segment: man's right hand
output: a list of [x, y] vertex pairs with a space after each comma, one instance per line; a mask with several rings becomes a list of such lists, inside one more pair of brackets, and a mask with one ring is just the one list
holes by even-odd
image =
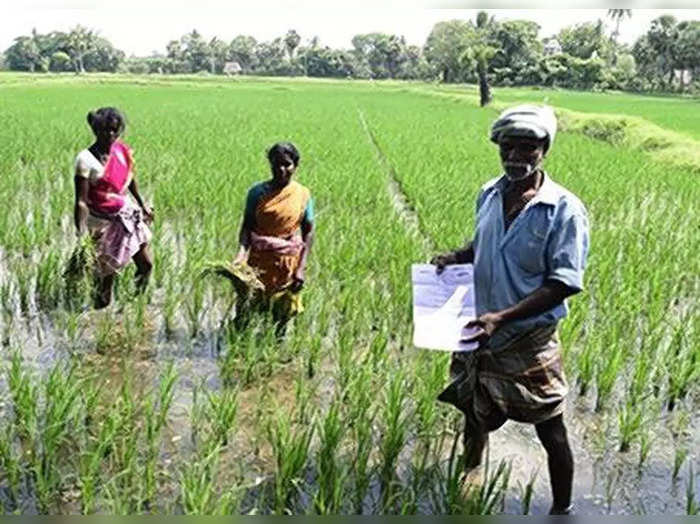
[[446, 266], [456, 264], [457, 262], [456, 257], [454, 253], [448, 253], [446, 254], [441, 254], [436, 256], [431, 259], [430, 263], [436, 266], [436, 271], [438, 275], [443, 272]]

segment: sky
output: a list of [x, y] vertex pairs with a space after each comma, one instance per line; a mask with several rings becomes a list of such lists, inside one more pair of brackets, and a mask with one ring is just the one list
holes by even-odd
[[[94, 29], [129, 55], [145, 56], [155, 52], [165, 53], [166, 43], [196, 28], [207, 40], [215, 36], [226, 41], [239, 34], [249, 34], [260, 40], [271, 40], [294, 28], [302, 37], [302, 45], [316, 35], [322, 44], [335, 48], [350, 48], [353, 35], [375, 31], [403, 35], [409, 44], [423, 45], [435, 22], [453, 19], [474, 19], [477, 9], [466, 9], [475, 5], [463, 0], [355, 0], [351, 2], [334, 3], [328, 0], [260, 0], [256, 1], [208, 0], [187, 1], [179, 0], [26, 0], [22, 3], [0, 0], [0, 51], [9, 47], [16, 36], [30, 33], [33, 27], [42, 34], [53, 30], [66, 31], [78, 24]], [[602, 18], [612, 27], [612, 22], [606, 19], [607, 8], [587, 9], [485, 9], [499, 20], [514, 19], [530, 19], [540, 24], [540, 38], [553, 35], [567, 25]], [[632, 43], [647, 30], [652, 20], [661, 14], [670, 13], [680, 20], [700, 18], [700, 9], [657, 8], [653, 9], [633, 9], [632, 18], [624, 21], [620, 28], [620, 41]], [[500, 0], [490, 5], [518, 7], [517, 2]]]

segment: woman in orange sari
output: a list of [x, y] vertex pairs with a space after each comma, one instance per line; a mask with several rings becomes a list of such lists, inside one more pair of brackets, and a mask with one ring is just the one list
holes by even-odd
[[[270, 307], [272, 302], [284, 303], [283, 312], [276, 315], [277, 320], [284, 322], [291, 316], [303, 310], [299, 294], [305, 283], [305, 268], [313, 241], [314, 225], [313, 201], [309, 189], [291, 179], [298, 166], [300, 157], [297, 148], [287, 141], [273, 144], [267, 155], [271, 166], [272, 178], [254, 185], [248, 192], [245, 211], [239, 237], [240, 248], [233, 264], [246, 263], [255, 270], [264, 288], [262, 296], [264, 307]], [[238, 301], [241, 309], [249, 306]], [[239, 308], [236, 313], [237, 318], [242, 312]]]

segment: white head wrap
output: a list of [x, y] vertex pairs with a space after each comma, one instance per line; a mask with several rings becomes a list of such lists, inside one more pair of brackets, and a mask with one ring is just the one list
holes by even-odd
[[521, 105], [505, 110], [493, 124], [491, 128], [490, 140], [498, 144], [504, 136], [514, 137], [524, 137], [547, 140], [546, 150], [550, 148], [554, 140], [557, 126], [556, 118], [552, 109], [548, 106]]

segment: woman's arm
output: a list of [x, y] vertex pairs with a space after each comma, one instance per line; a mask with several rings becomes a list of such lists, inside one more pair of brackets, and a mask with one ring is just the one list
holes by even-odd
[[88, 232], [87, 221], [89, 213], [89, 209], [87, 204], [89, 184], [88, 179], [77, 174], [74, 177], [75, 192], [74, 221], [77, 236], [81, 236]]
[[234, 260], [234, 263], [246, 263], [248, 256], [251, 243], [251, 238], [252, 224], [250, 224], [248, 219], [245, 215], [239, 232], [239, 250]]
[[303, 221], [301, 225], [302, 237], [303, 245], [300, 254], [299, 263], [293, 277], [293, 284], [298, 290], [302, 287], [305, 280], [305, 270], [308, 256], [310, 253], [314, 237], [314, 229], [313, 222]]
[[256, 185], [248, 191], [245, 202], [242, 222], [239, 234], [239, 250], [233, 262], [236, 263], [247, 263], [251, 242], [251, 232], [253, 231], [255, 224], [254, 214], [259, 196], [256, 192]]
[[129, 185], [129, 190], [133, 196], [139, 206], [142, 210], [146, 218], [149, 222], [153, 221], [153, 208], [147, 208], [140, 194], [136, 180], [136, 179], [132, 174], [132, 179]]

